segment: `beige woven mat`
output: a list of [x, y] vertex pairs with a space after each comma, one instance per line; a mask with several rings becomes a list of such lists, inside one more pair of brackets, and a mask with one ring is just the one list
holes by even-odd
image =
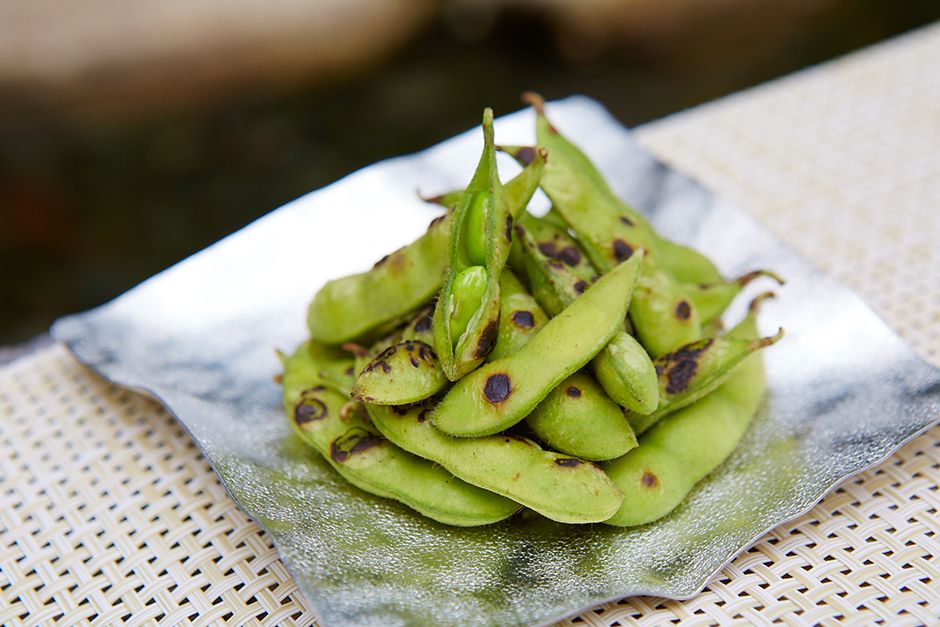
[[[310, 624], [316, 620], [272, 547], [271, 539], [234, 506], [187, 435], [156, 403], [113, 387], [80, 366], [60, 347], [50, 347], [0, 369], [0, 624], [115, 622]], [[638, 133], [645, 146], [739, 202], [813, 260], [854, 288], [925, 358], [940, 366], [940, 188], [940, 25], [822, 67], [647, 126]], [[940, 427], [906, 445], [888, 461], [844, 484], [807, 514], [776, 529], [735, 560], [697, 597], [684, 603], [640, 596], [609, 604], [568, 622], [594, 625], [683, 623], [690, 625], [737, 622], [936, 624], [940, 611], [940, 568], [937, 563], [940, 462]]]

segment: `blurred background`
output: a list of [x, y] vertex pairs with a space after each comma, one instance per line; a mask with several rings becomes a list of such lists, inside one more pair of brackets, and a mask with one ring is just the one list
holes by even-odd
[[507, 0], [127, 0], [0, 0], [0, 346], [20, 343], [45, 330], [57, 316], [98, 305], [289, 200], [376, 160], [418, 150], [477, 124], [482, 106], [493, 106], [498, 115], [520, 108], [519, 92], [533, 88], [551, 99], [582, 92], [600, 100], [625, 124], [633, 126], [809, 66], [939, 19], [940, 3], [935, 0]]

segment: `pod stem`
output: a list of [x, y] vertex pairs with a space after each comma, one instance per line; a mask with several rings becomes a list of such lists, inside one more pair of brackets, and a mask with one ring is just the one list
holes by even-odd
[[775, 293], [771, 291], [767, 291], [755, 297], [750, 303], [748, 309], [749, 313], [756, 314], [764, 301], [776, 297]]
[[747, 285], [754, 280], [760, 277], [767, 277], [772, 279], [782, 286], [785, 284], [785, 280], [777, 274], [771, 271], [763, 269], [751, 271], [735, 279], [734, 282], [743, 287]]
[[526, 91], [522, 93], [521, 98], [522, 102], [531, 106], [536, 110], [537, 114], [544, 117], [545, 116], [544, 105], [544, 98], [536, 92], [532, 91]]
[[750, 345], [751, 350], [758, 350], [772, 345], [781, 340], [784, 336], [784, 330], [781, 326], [775, 335], [767, 337], [759, 338], [753, 341]]
[[347, 342], [343, 344], [342, 343], [341, 348], [346, 351], [352, 353], [355, 357], [362, 358], [366, 357], [369, 353], [368, 349], [354, 342]]

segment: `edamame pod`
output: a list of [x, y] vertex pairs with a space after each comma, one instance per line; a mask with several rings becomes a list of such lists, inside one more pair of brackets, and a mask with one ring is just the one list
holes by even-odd
[[689, 343], [702, 338], [702, 323], [697, 309], [683, 291], [683, 286], [672, 280], [655, 259], [651, 257], [644, 266], [644, 271], [637, 283], [635, 296], [629, 312], [637, 337], [641, 343], [654, 358]]
[[287, 360], [283, 377], [285, 407], [293, 430], [306, 442], [316, 448], [337, 472], [351, 483], [368, 492], [399, 501], [428, 517], [443, 523], [458, 526], [473, 526], [493, 523], [510, 517], [519, 507], [512, 501], [461, 481], [439, 466], [405, 452], [384, 438], [377, 432], [360, 406], [321, 384], [316, 376], [319, 369], [306, 342]]
[[679, 291], [680, 284], [657, 262], [660, 237], [644, 217], [613, 193], [600, 173], [583, 152], [555, 129], [545, 115], [542, 98], [529, 92], [522, 98], [536, 108], [536, 141], [548, 149], [552, 157], [539, 184], [553, 203], [553, 207], [576, 234], [584, 250], [597, 270], [603, 273], [641, 248], [647, 251], [649, 259], [637, 288], [630, 314], [638, 337], [646, 349], [656, 356], [701, 337], [700, 319], [693, 305]]
[[495, 347], [487, 357], [487, 361], [497, 360], [515, 353], [532, 339], [535, 335], [548, 322], [548, 317], [532, 296], [524, 288], [517, 277], [509, 269], [504, 269], [500, 277], [500, 312], [498, 337]]
[[551, 321], [527, 344], [514, 355], [486, 364], [456, 382], [434, 411], [433, 424], [448, 434], [467, 437], [494, 434], [519, 422], [558, 384], [593, 358], [622, 326], [633, 289], [642, 266], [643, 254], [639, 253], [602, 277], [581, 296]]
[[383, 342], [385, 348], [380, 351], [360, 370], [350, 395], [358, 401], [389, 405], [403, 405], [426, 399], [440, 391], [448, 382], [441, 369], [433, 345], [432, 307], [426, 307], [408, 323], [392, 342]]
[[[567, 233], [536, 218], [526, 216], [517, 230], [518, 238], [524, 248], [526, 269], [533, 294], [550, 314], [557, 314], [572, 303], [596, 277], [592, 266], [580, 266], [583, 256], [576, 254], [577, 246]], [[654, 366], [643, 346], [625, 330], [621, 328], [593, 361], [593, 369], [601, 385], [610, 397], [623, 407], [637, 413], [649, 413], [656, 408], [658, 401], [658, 388]], [[564, 261], [566, 252], [570, 262]]]
[[440, 288], [446, 273], [446, 252], [450, 229], [449, 215], [437, 217], [429, 226], [427, 232], [415, 241], [383, 258], [369, 271], [329, 281], [317, 292], [308, 309], [307, 321], [310, 332], [318, 341], [330, 344], [338, 344], [355, 340], [367, 340], [391, 329], [416, 309], [433, 298]]
[[[712, 393], [662, 420], [641, 437], [639, 446], [620, 458], [606, 465], [606, 471], [626, 495], [619, 511], [605, 523], [618, 526], [633, 526], [652, 522], [668, 514], [685, 498], [695, 485], [728, 457], [741, 439], [758, 407], [765, 388], [765, 377], [761, 354], [757, 352], [747, 357], [734, 371], [729, 379]], [[756, 316], [757, 305], [766, 295], [753, 300], [748, 316], [728, 334], [732, 338], [757, 339]]]
[[[412, 312], [435, 296], [439, 292], [447, 272], [447, 253], [451, 227], [452, 210], [432, 221], [426, 233], [413, 242], [382, 259], [369, 271], [329, 281], [315, 296], [308, 309], [308, 328], [319, 341], [328, 344], [340, 344], [351, 341], [368, 341], [394, 327]], [[511, 211], [515, 216], [522, 212], [537, 188], [545, 164], [546, 152], [540, 149], [531, 163], [504, 185]]]
[[[552, 390], [526, 418], [527, 423], [536, 435], [555, 450], [584, 459], [597, 460], [618, 457], [637, 444], [636, 439], [622, 409], [587, 375], [576, 372]], [[547, 322], [548, 318], [533, 297], [529, 295], [511, 272], [505, 270], [501, 276], [501, 300], [500, 339], [487, 361], [492, 361], [515, 353], [528, 343]]]
[[493, 114], [491, 109], [485, 109], [483, 121], [484, 149], [478, 166], [453, 215], [448, 250], [448, 272], [435, 309], [434, 322], [435, 346], [444, 372], [448, 379], [457, 380], [478, 366], [494, 347], [498, 333], [499, 307], [499, 278], [509, 253], [513, 221], [504, 189], [498, 178], [493, 140]]
[[586, 460], [606, 460], [619, 457], [638, 445], [636, 437], [621, 408], [607, 396], [596, 382], [584, 373], [576, 373], [567, 379], [547, 396], [526, 419], [526, 423], [540, 439], [553, 449]]
[[543, 450], [533, 441], [517, 435], [496, 435], [479, 438], [458, 438], [449, 436], [434, 428], [428, 419], [431, 411], [426, 403], [408, 407], [366, 406], [375, 425], [389, 440], [420, 457], [436, 462], [462, 480], [513, 500], [555, 521], [566, 523], [589, 523], [607, 520], [618, 508], [622, 498], [620, 492], [597, 466], [571, 457]]
[[696, 250], [663, 237], [659, 236], [657, 244], [657, 251], [664, 267], [676, 280], [682, 283], [699, 284], [708, 284], [721, 283], [723, 278], [720, 272], [714, 264], [708, 257]]
[[659, 404], [655, 411], [647, 415], [628, 414], [629, 422], [638, 435], [643, 433], [664, 417], [694, 402], [712, 391], [728, 379], [735, 367], [751, 353], [776, 343], [784, 336], [781, 328], [774, 336], [754, 339], [741, 339], [730, 335], [699, 340], [658, 358], [654, 361], [659, 383]]

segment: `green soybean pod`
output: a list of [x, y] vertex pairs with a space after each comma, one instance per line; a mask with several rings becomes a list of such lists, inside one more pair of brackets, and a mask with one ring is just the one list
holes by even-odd
[[513, 221], [505, 191], [498, 178], [493, 137], [493, 115], [491, 109], [485, 109], [483, 121], [484, 149], [477, 168], [454, 213], [448, 249], [448, 272], [435, 309], [434, 324], [435, 345], [444, 372], [449, 380], [457, 380], [478, 366], [494, 347], [498, 333], [499, 309], [499, 278], [509, 254]]
[[715, 284], [723, 282], [723, 277], [715, 265], [707, 256], [691, 247], [683, 245], [659, 235], [657, 246], [659, 256], [666, 270], [679, 282], [693, 284]]
[[[586, 460], [596, 461], [617, 458], [637, 446], [637, 439], [621, 408], [606, 396], [598, 384], [588, 374], [576, 373], [567, 379], [547, 396], [525, 420], [537, 437], [552, 449]], [[598, 398], [607, 402], [597, 402]]]
[[435, 462], [464, 481], [503, 496], [528, 507], [548, 518], [563, 523], [591, 523], [605, 520], [618, 510], [622, 497], [619, 491], [596, 465], [542, 449], [533, 441], [517, 435], [496, 435], [478, 438], [458, 438], [449, 436], [434, 428], [429, 419], [430, 403], [400, 408], [373, 405], [366, 406], [375, 426], [391, 441], [418, 456]]
[[310, 332], [318, 341], [330, 344], [339, 344], [355, 340], [362, 341], [382, 334], [398, 324], [416, 309], [433, 298], [439, 289], [446, 272], [446, 252], [450, 229], [450, 216], [439, 216], [429, 226], [427, 232], [412, 243], [383, 258], [369, 271], [329, 281], [319, 290], [308, 307], [307, 321]]
[[[447, 252], [451, 229], [452, 210], [432, 221], [426, 233], [413, 242], [382, 259], [369, 271], [329, 281], [315, 296], [308, 309], [307, 323], [312, 335], [323, 343], [336, 344], [353, 341], [369, 341], [391, 329], [439, 293], [447, 272]], [[546, 152], [538, 151], [531, 163], [504, 186], [513, 216], [523, 211], [538, 185], [545, 164]]]
[[664, 417], [694, 402], [712, 391], [728, 379], [737, 365], [751, 354], [774, 344], [784, 336], [781, 328], [774, 336], [754, 339], [737, 337], [730, 335], [699, 340], [658, 358], [654, 361], [659, 383], [659, 404], [655, 411], [647, 415], [627, 414], [630, 423], [637, 434], [642, 434]]
[[[552, 390], [526, 418], [527, 424], [537, 436], [554, 450], [588, 460], [610, 459], [621, 455], [636, 445], [636, 438], [621, 408], [587, 375], [576, 372]], [[500, 339], [487, 360], [492, 361], [515, 353], [528, 343], [549, 319], [534, 298], [529, 295], [511, 272], [505, 270], [501, 276], [501, 302]]]
[[392, 340], [379, 343], [384, 347], [376, 353], [366, 365], [359, 370], [350, 394], [354, 399], [364, 402], [389, 405], [400, 405], [412, 403], [431, 397], [445, 387], [448, 381], [441, 368], [434, 349], [433, 325], [432, 321], [433, 309], [429, 305], [418, 312]]
[[517, 277], [509, 269], [504, 269], [500, 277], [500, 312], [498, 337], [494, 348], [487, 357], [487, 361], [497, 360], [515, 353], [532, 339], [535, 335], [548, 322], [548, 317], [532, 296], [525, 289]]
[[341, 476], [361, 489], [379, 496], [395, 499], [436, 521], [457, 526], [473, 526], [493, 523], [509, 517], [519, 509], [513, 501], [461, 481], [439, 466], [405, 452], [380, 435], [360, 406], [321, 384], [316, 376], [320, 368], [312, 358], [308, 344], [303, 344], [286, 362], [283, 378], [285, 407], [293, 430], [307, 443], [317, 450]]
[[[617, 526], [635, 526], [655, 521], [672, 511], [688, 494], [696, 484], [729, 456], [745, 433], [758, 407], [766, 385], [761, 352], [750, 354], [735, 370], [730, 378], [713, 392], [659, 422], [640, 438], [639, 447], [605, 466], [607, 473], [624, 492], [625, 498], [618, 512], [605, 522]], [[764, 296], [753, 301], [748, 317], [728, 334], [733, 338], [757, 339], [756, 314], [757, 305]]]
[[[552, 202], [554, 208], [577, 235], [584, 250], [597, 270], [603, 273], [641, 248], [647, 251], [649, 259], [637, 288], [630, 314], [638, 337], [644, 347], [656, 356], [701, 337], [700, 319], [693, 305], [679, 290], [681, 285], [657, 261], [660, 237], [645, 218], [615, 195], [589, 158], [576, 146], [557, 131], [545, 115], [541, 98], [534, 94], [528, 94], [523, 97], [536, 108], [536, 134], [539, 145], [546, 147], [551, 155], [540, 184]], [[508, 148], [509, 154], [514, 155], [515, 148]]]
[[[550, 314], [557, 314], [574, 301], [596, 277], [592, 267], [579, 267], [580, 262], [588, 263], [577, 251], [577, 245], [568, 234], [541, 220], [527, 216], [521, 221], [517, 239], [524, 249], [527, 273], [533, 294]], [[594, 373], [607, 394], [620, 405], [633, 412], [643, 414], [654, 410], [658, 403], [658, 388], [656, 374], [652, 361], [642, 345], [624, 329], [619, 330], [592, 362]]]
[[470, 437], [497, 433], [519, 422], [557, 385], [592, 359], [622, 326], [636, 279], [642, 267], [643, 254], [639, 253], [602, 277], [579, 298], [552, 320], [527, 344], [513, 355], [484, 365], [455, 383], [435, 409], [433, 418], [435, 426], [451, 435]]

